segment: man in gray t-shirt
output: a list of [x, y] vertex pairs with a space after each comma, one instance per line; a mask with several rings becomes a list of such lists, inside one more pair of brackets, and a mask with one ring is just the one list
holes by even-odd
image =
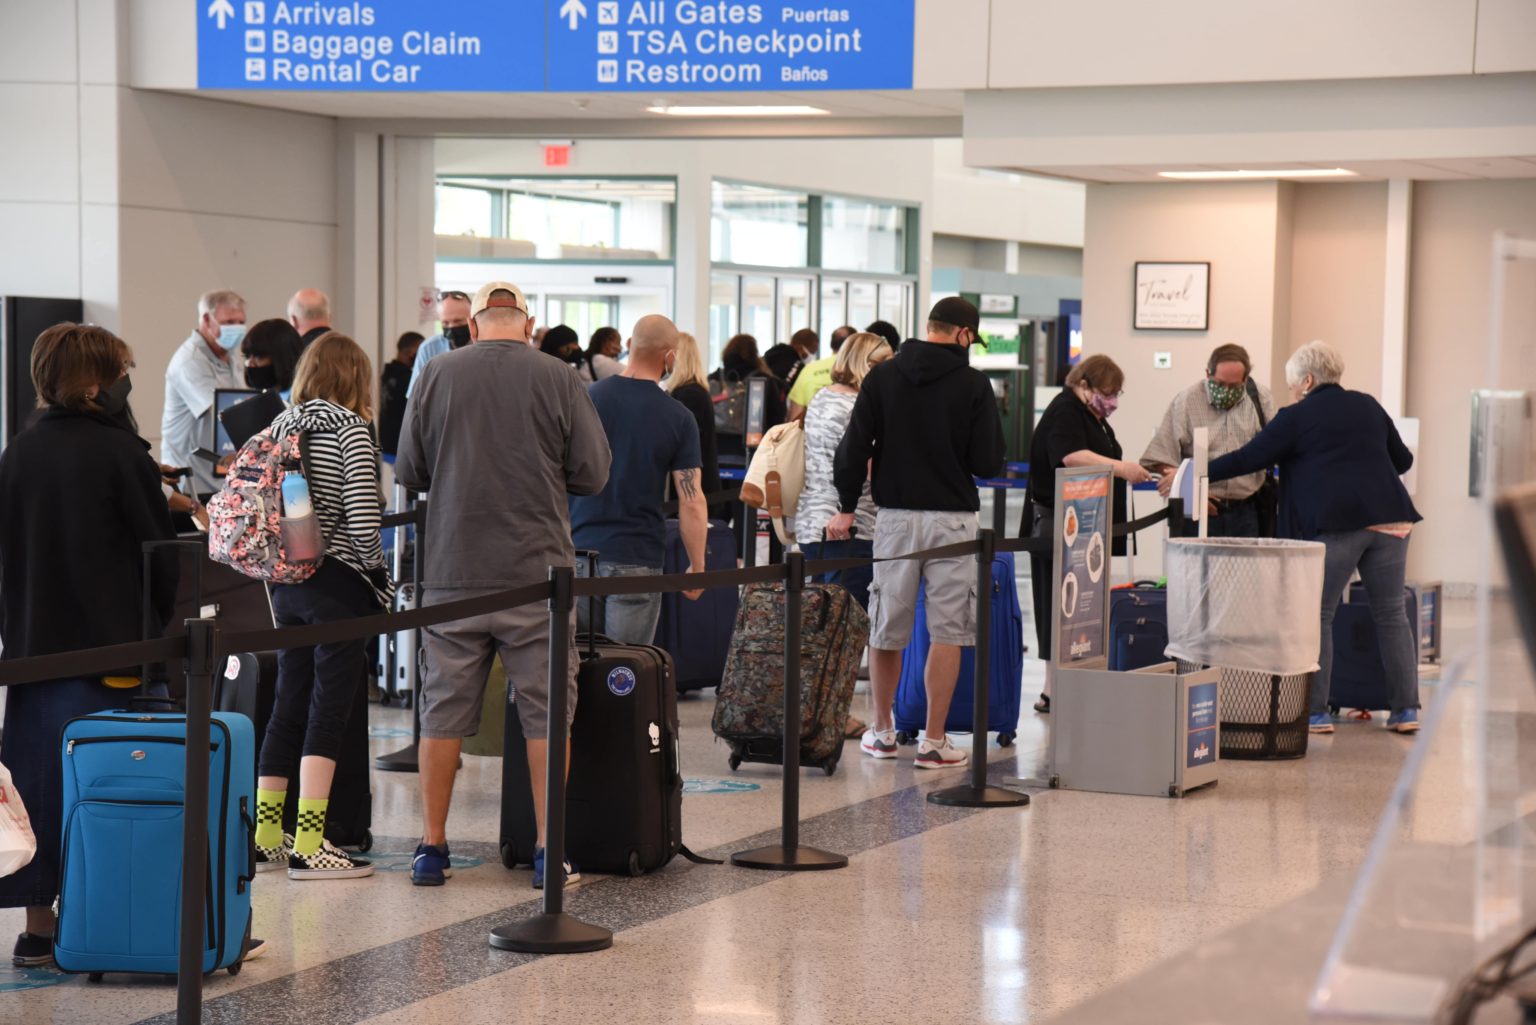
[[[422, 556], [424, 605], [438, 604], [544, 581], [550, 564], [571, 565], [575, 559], [566, 496], [597, 494], [608, 480], [611, 457], [604, 429], [582, 383], [568, 365], [527, 345], [532, 323], [521, 290], [506, 281], [483, 286], [470, 304], [475, 344], [444, 353], [427, 365], [409, 399], [395, 468], [397, 479], [410, 489], [431, 492]], [[424, 815], [424, 834], [412, 868], [416, 885], [441, 885], [449, 868], [446, 823], [463, 738], [477, 733], [485, 687], [493, 658], [499, 652], [525, 735], [538, 832], [538, 859], [542, 859], [548, 722], [548, 612], [544, 602], [425, 630], [427, 665], [420, 701], [420, 770]], [[568, 714], [574, 716], [576, 656], [571, 636]]]

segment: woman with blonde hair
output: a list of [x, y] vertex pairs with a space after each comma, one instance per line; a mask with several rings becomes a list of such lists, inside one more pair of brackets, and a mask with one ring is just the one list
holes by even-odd
[[[364, 351], [350, 338], [332, 330], [312, 342], [296, 366], [291, 407], [268, 428], [275, 437], [299, 432], [311, 507], [324, 540], [324, 558], [313, 576], [301, 583], [270, 588], [274, 617], [280, 627], [326, 623], [367, 615], [388, 607], [393, 596], [382, 553], [379, 451], [370, 431], [373, 370]], [[328, 802], [344, 730], [365, 675], [365, 641], [357, 640], [281, 650], [274, 706], [258, 759], [256, 848], [258, 869], [287, 868], [290, 879], [359, 878], [373, 873], [373, 865], [341, 850], [323, 838]], [[298, 812], [295, 835], [285, 836], [281, 826], [291, 766], [299, 764]]]
[[[702, 487], [706, 495], [720, 490], [718, 443], [708, 377], [700, 345], [694, 336], [685, 332], [679, 332], [679, 344], [672, 369], [662, 386], [689, 410], [697, 423], [700, 439]], [[726, 502], [710, 506], [709, 516], [713, 519], [728, 520], [730, 508]]]
[[[816, 394], [807, 410], [803, 427], [806, 465], [805, 480], [796, 511], [794, 531], [807, 558], [872, 558], [876, 511], [868, 475], [855, 513], [840, 515], [838, 494], [833, 479], [834, 458], [849, 424], [863, 381], [873, 368], [894, 355], [887, 341], [868, 331], [851, 335], [840, 347], [831, 375], [832, 384]], [[870, 566], [827, 574], [817, 582], [834, 583], [845, 588], [867, 610], [874, 568]]]

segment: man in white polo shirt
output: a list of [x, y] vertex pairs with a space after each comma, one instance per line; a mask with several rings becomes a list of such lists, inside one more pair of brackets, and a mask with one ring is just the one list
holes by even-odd
[[166, 370], [161, 439], [161, 462], [174, 467], [192, 467], [194, 494], [200, 501], [218, 490], [222, 482], [214, 475], [214, 463], [193, 455], [196, 449], [211, 447], [216, 389], [244, 388], [243, 367], [238, 351], [245, 334], [246, 314], [244, 298], [231, 290], [212, 290], [198, 299], [198, 326], [174, 354]]

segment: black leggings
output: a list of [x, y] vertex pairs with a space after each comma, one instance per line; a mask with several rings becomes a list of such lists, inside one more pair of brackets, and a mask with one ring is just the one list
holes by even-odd
[[[274, 705], [260, 753], [258, 771], [263, 776], [290, 777], [302, 756], [316, 755], [337, 760], [342, 749], [342, 737], [353, 708], [357, 689], [364, 685], [367, 641], [358, 640], [281, 650]], [[327, 559], [311, 579], [296, 585], [276, 585], [271, 590], [275, 619], [280, 627], [334, 622], [378, 612], [379, 606], [371, 585], [358, 573], [335, 559]]]

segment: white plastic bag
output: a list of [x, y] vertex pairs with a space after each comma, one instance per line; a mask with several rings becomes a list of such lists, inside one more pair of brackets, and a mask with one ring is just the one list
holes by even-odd
[[36, 851], [36, 840], [30, 825], [29, 817], [21, 799], [14, 786], [10, 773], [4, 765], [0, 763], [0, 877], [9, 876], [22, 868], [31, 861]]

